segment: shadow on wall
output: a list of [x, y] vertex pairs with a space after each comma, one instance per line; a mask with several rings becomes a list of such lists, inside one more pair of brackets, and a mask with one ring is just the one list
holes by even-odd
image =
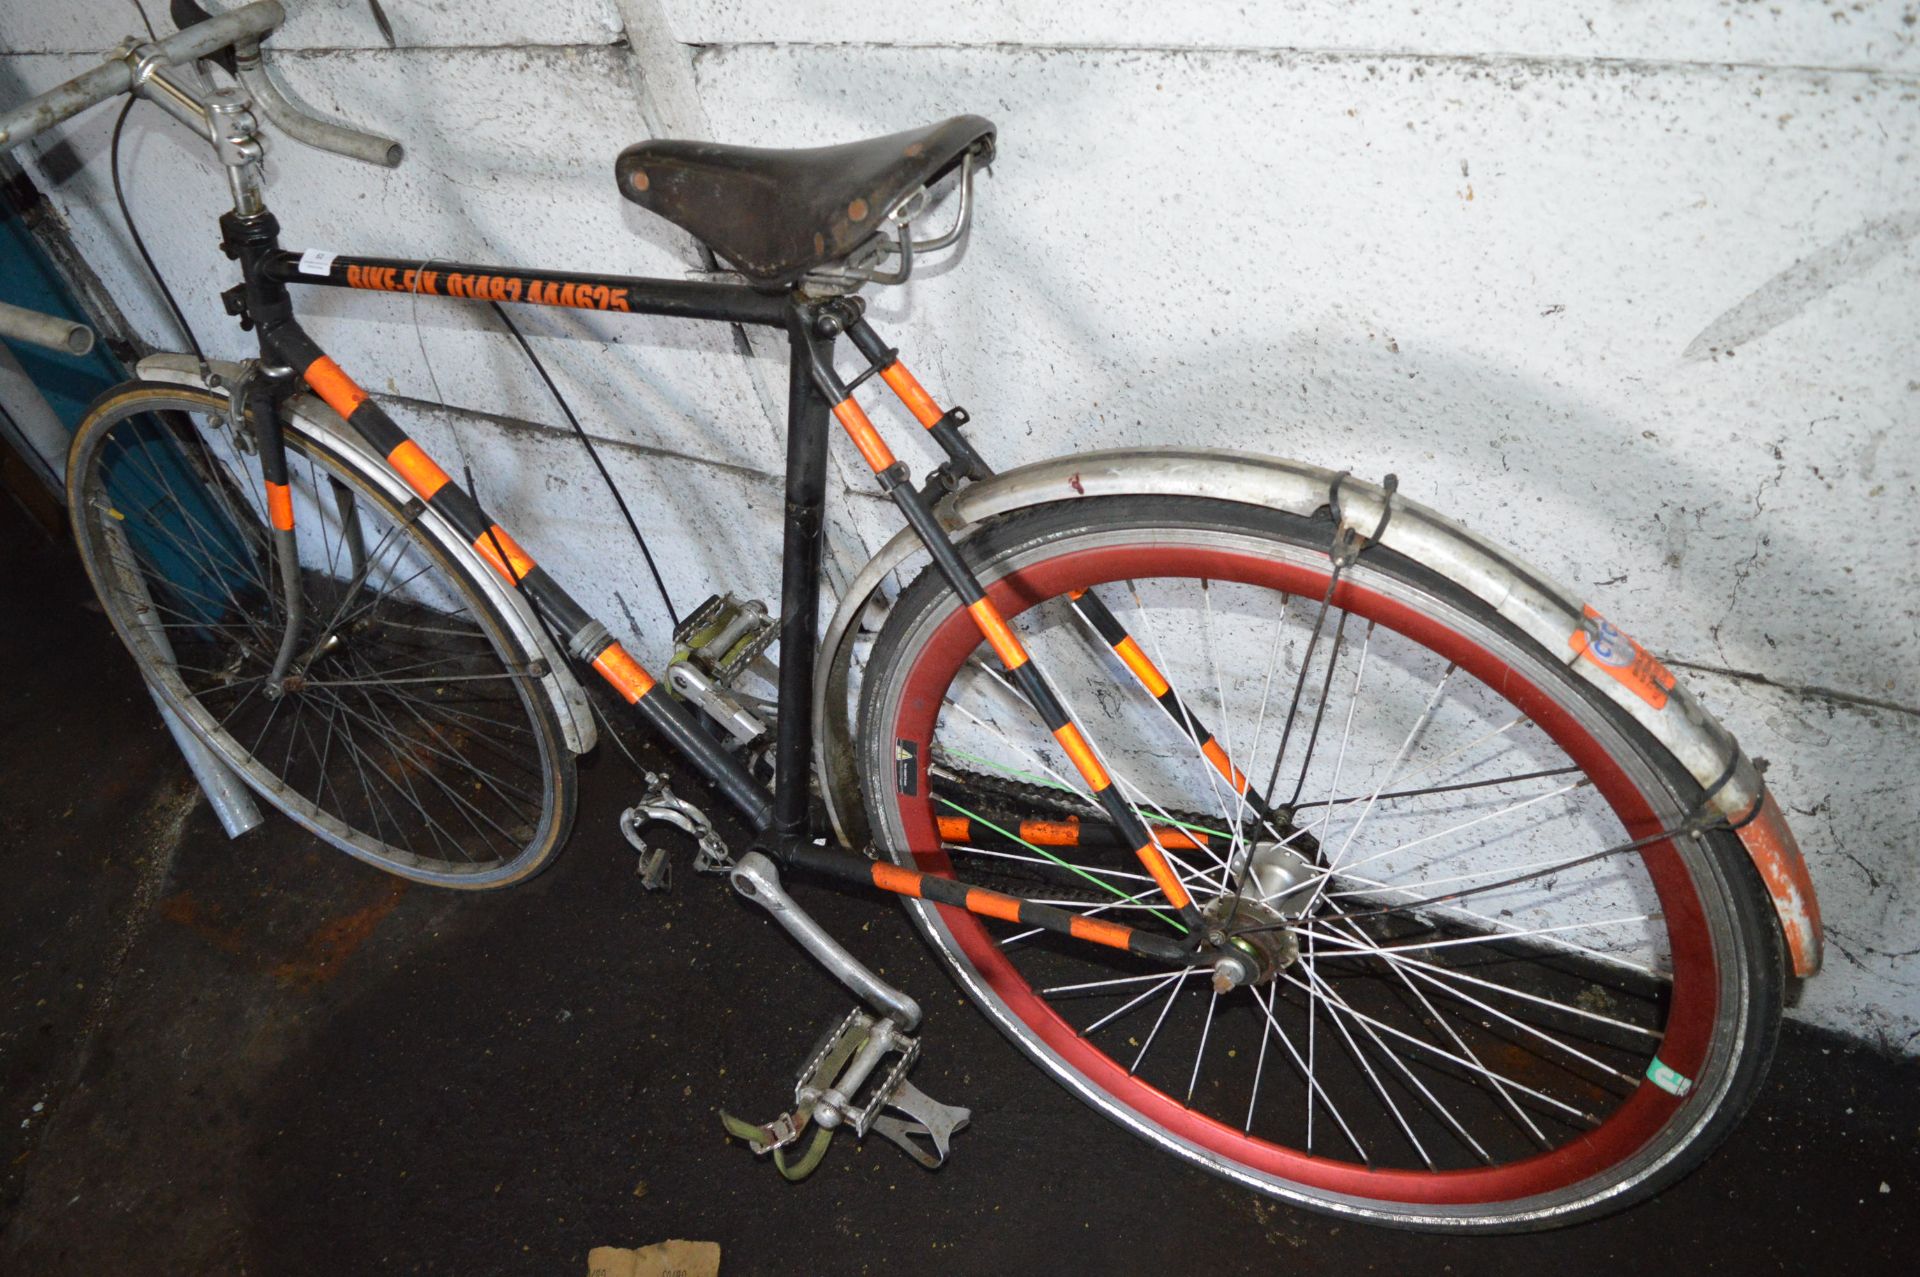
[[[1093, 329], [1089, 313], [1069, 302], [1071, 281], [1049, 281], [1045, 259], [1024, 253], [1001, 269], [1024, 280], [1041, 333], [1021, 343], [1099, 354], [1098, 362], [1061, 374], [1088, 407], [1082, 418], [1055, 423], [1005, 422], [978, 410], [972, 432], [984, 448], [1006, 438], [1025, 461], [1063, 451], [1062, 437], [1085, 441], [1083, 446], [1225, 446], [1291, 457], [1373, 479], [1396, 471], [1408, 496], [1455, 518], [1478, 506], [1476, 529], [1603, 606], [1618, 599], [1624, 625], [1646, 627], [1649, 644], [1690, 662], [1766, 674], [1774, 640], [1728, 605], [1722, 625], [1691, 624], [1690, 611], [1715, 616], [1738, 589], [1732, 568], [1764, 545], [1763, 582], [1787, 607], [1843, 605], [1861, 589], [1833, 547], [1800, 521], [1771, 515], [1755, 503], [1756, 488], [1780, 477], [1762, 449], [1774, 422], [1760, 419], [1747, 431], [1755, 459], [1678, 447], [1654, 430], [1583, 401], [1525, 368], [1494, 365], [1460, 350], [1430, 347], [1403, 352], [1384, 322], [1341, 310], [1310, 318], [1274, 312], [1272, 338], [1222, 331], [1176, 347], [1152, 344], [1123, 322]], [[1756, 338], [1753, 315], [1776, 312], [1779, 284], [1797, 265], [1722, 317]], [[910, 301], [872, 308], [894, 324], [910, 323]], [[948, 333], [949, 342], [1002, 340], [992, 333]], [[1111, 392], [1116, 370], [1137, 370], [1118, 397]], [[1631, 570], [1657, 559], [1662, 575], [1651, 582]], [[1872, 699], [1884, 689], [1842, 686], [1840, 690]]]

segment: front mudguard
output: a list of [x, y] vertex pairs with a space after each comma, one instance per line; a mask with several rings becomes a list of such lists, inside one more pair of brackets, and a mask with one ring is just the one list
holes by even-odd
[[[466, 543], [433, 507], [427, 505], [416, 517], [432, 531], [440, 551], [461, 563], [467, 575], [495, 607], [524, 650], [542, 656], [545, 670], [536, 682], [555, 710], [567, 749], [575, 755], [586, 753], [597, 742], [597, 730], [587, 695], [571, 671], [568, 655], [555, 645], [521, 592], [507, 586], [475, 549]], [[332, 409], [314, 395], [302, 393], [290, 398], [284, 408], [302, 430], [348, 461], [367, 482], [383, 491], [398, 507], [406, 507], [416, 499], [399, 474]], [[200, 359], [187, 355], [163, 353], [146, 356], [137, 366], [137, 376], [143, 380], [207, 390]], [[205, 366], [230, 387], [241, 374], [241, 365], [215, 360]]]
[[[1819, 907], [1803, 855], [1760, 774], [1733, 737], [1660, 663], [1567, 590], [1456, 523], [1397, 494], [1380, 541], [1480, 599], [1551, 653], [1564, 653], [1574, 670], [1638, 721], [1709, 794], [1711, 809], [1733, 822], [1773, 901], [1793, 971], [1802, 978], [1818, 971], [1823, 957]], [[940, 504], [939, 517], [958, 541], [994, 517], [1044, 504], [1125, 495], [1196, 496], [1310, 516], [1329, 507], [1335, 472], [1302, 463], [1233, 450], [1195, 449], [1101, 451], [1039, 462], [970, 485]], [[836, 835], [848, 848], [863, 849], [872, 839], [856, 775], [850, 680], [854, 639], [885, 578], [920, 549], [910, 529], [894, 537], [855, 577], [828, 626], [816, 669], [813, 712], [816, 767]], [[1387, 492], [1379, 486], [1347, 477], [1338, 490], [1342, 520], [1363, 536], [1373, 533], [1386, 511]]]

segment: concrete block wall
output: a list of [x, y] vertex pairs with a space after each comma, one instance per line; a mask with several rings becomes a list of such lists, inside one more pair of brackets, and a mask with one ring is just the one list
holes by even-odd
[[[974, 110], [998, 121], [1001, 147], [963, 260], [874, 297], [874, 315], [937, 395], [966, 404], [997, 463], [1124, 443], [1227, 444], [1400, 478], [1406, 492], [1513, 546], [1666, 654], [1759, 757], [1808, 848], [1828, 916], [1829, 967], [1794, 1013], [1907, 1052], [1920, 1051], [1920, 874], [1915, 868], [1920, 732], [1920, 516], [1920, 18], [1913, 4], [1606, 0], [1547, 8], [1505, 0], [1389, 4], [950, 0], [883, 15], [848, 0], [555, 0], [383, 0], [396, 38], [390, 48], [360, 0], [285, 0], [293, 17], [269, 48], [280, 79], [311, 105], [403, 138], [408, 162], [384, 173], [283, 143], [273, 153], [270, 193], [292, 246], [673, 275], [701, 265], [688, 239], [615, 197], [610, 160], [627, 141], [667, 131], [770, 146], [837, 142]], [[719, 587], [774, 594], [782, 374], [774, 351], [746, 354], [733, 334], [654, 321], [526, 312], [522, 320], [636, 504], [663, 516], [656, 542], [683, 607]], [[539, 382], [485, 314], [405, 298], [314, 293], [304, 307], [318, 338], [453, 463], [470, 462], [523, 538], [613, 622], [632, 615], [644, 654], [664, 658], [665, 625], [611, 508]], [[142, 230], [211, 350], [243, 354], [217, 303], [231, 276], [212, 239], [223, 181], [192, 139], [142, 107], [129, 127], [125, 169]], [[166, 347], [179, 341], [148, 296], [111, 204], [105, 109], [35, 147], [27, 162], [146, 337]], [[42, 89], [82, 68], [135, 21], [126, 0], [19, 0], [0, 15], [0, 98]], [[835, 558], [848, 567], [892, 530], [855, 457], [836, 458]], [[931, 459], [896, 427], [916, 471]]]

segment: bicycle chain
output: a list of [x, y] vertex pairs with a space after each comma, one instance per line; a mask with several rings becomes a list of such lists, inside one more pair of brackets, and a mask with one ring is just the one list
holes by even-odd
[[[1025, 813], [1031, 816], [1046, 816], [1090, 818], [1097, 823], [1106, 823], [1104, 809], [1066, 793], [1054, 787], [990, 776], [937, 762], [939, 770], [962, 780], [968, 789], [995, 791], [1031, 804], [1052, 808], [1050, 813]], [[1212, 828], [1219, 820], [1219, 816], [1180, 810], [1163, 810], [1156, 808], [1146, 819], [1149, 824], [1165, 823], [1166, 816], [1177, 824], [1197, 826], [1203, 829]], [[1283, 835], [1294, 828], [1289, 825], [1282, 828]]]
[[[1027, 818], [1089, 818], [1098, 823], [1104, 823], [1104, 812], [1096, 806], [1053, 787], [975, 772], [943, 763], [935, 763], [940, 772], [952, 777], [969, 791], [993, 794], [1023, 805], [1014, 809]], [[1049, 896], [1087, 904], [1110, 903], [1114, 898], [1111, 892], [1082, 885], [1083, 880], [1047, 885]], [[1165, 813], [1178, 822], [1206, 827], [1219, 818], [1174, 809]], [[999, 818], [996, 823], [1017, 819], [1008, 813], [992, 809], [990, 804], [979, 804], [990, 809], [983, 814]]]

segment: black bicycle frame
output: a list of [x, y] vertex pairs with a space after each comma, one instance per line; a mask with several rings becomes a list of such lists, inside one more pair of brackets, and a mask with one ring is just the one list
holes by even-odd
[[[229, 306], [258, 328], [263, 358], [288, 394], [300, 378], [384, 455], [410, 486], [526, 598], [575, 657], [590, 664], [748, 819], [764, 848], [786, 865], [1035, 926], [1174, 963], [1191, 962], [1205, 932], [1199, 914], [1136, 813], [1119, 798], [1092, 750], [1045, 684], [934, 516], [834, 370], [834, 341], [847, 333], [870, 365], [851, 385], [879, 373], [947, 453], [957, 476], [979, 478], [991, 473], [958, 431], [963, 411], [941, 412], [865, 321], [859, 298], [768, 294], [744, 285], [288, 251], [279, 247], [277, 221], [267, 212], [222, 218], [228, 253], [242, 263], [243, 282]], [[369, 397], [308, 337], [293, 317], [288, 285], [295, 284], [693, 319], [782, 329], [789, 343], [789, 382], [777, 723], [772, 796], [678, 701], [653, 694], [653, 678]], [[829, 418], [838, 418], [989, 640], [1006, 669], [1072, 758], [1125, 844], [1134, 847], [1186, 924], [1187, 938], [1177, 940], [875, 861], [843, 849], [814, 847], [811, 817], [812, 678], [816, 652]], [[268, 430], [263, 453], [279, 442]]]

